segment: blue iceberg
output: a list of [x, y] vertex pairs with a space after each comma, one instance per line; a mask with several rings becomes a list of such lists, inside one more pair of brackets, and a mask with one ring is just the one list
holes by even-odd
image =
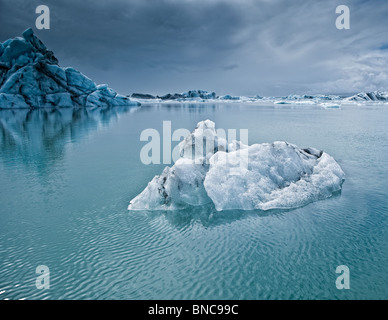
[[58, 60], [34, 34], [32, 29], [27, 29], [20, 38], [10, 39], [0, 44], [0, 108], [30, 108], [53, 107], [100, 107], [140, 105], [128, 98], [117, 93], [106, 85], [96, 85], [92, 80], [73, 68], [63, 68], [58, 65]]

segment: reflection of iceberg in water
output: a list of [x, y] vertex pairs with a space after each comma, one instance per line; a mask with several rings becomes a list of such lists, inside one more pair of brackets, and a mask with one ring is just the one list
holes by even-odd
[[17, 157], [21, 159], [26, 165], [37, 168], [49, 166], [53, 164], [64, 156], [66, 143], [77, 141], [89, 133], [96, 130], [100, 127], [109, 125], [113, 119], [117, 119], [120, 115], [138, 109], [133, 107], [100, 107], [98, 108], [72, 108], [50, 109], [42, 109], [30, 110], [26, 109], [16, 110], [0, 110], [0, 159], [5, 163], [11, 161]]

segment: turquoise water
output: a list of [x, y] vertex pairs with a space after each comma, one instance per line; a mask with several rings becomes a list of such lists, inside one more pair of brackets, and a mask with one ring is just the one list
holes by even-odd
[[[0, 299], [388, 299], [388, 241], [387, 237], [388, 193], [388, 106], [344, 106], [338, 110], [328, 110], [312, 106], [264, 106], [237, 104], [168, 105], [145, 105], [141, 108], [83, 109], [0, 111]], [[211, 207], [192, 208], [179, 212], [127, 212], [128, 204], [165, 165], [142, 165], [139, 155], [144, 143], [139, 138], [142, 130], [152, 127], [162, 132], [162, 120], [171, 120], [173, 130], [180, 128], [193, 129], [198, 121], [212, 119], [220, 129], [249, 129], [249, 144], [285, 140], [300, 146], [323, 149], [335, 158], [347, 174], [342, 193], [332, 198], [289, 211], [249, 212], [237, 211], [217, 212]], [[337, 290], [335, 283], [337, 276], [335, 270], [338, 265], [347, 265], [350, 270], [350, 290]], [[37, 265], [46, 265], [50, 270], [50, 289], [38, 290], [35, 285]]]

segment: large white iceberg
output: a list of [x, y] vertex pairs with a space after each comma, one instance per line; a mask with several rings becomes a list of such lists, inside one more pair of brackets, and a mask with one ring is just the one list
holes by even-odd
[[73, 68], [62, 68], [58, 65], [58, 61], [54, 55], [33, 33], [32, 29], [27, 29], [23, 34], [23, 38], [10, 39], [0, 44], [0, 108], [28, 108], [51, 107], [99, 107], [140, 105], [128, 98], [118, 94], [106, 85], [96, 85], [92, 80]]
[[172, 167], [166, 167], [160, 176], [156, 176], [140, 194], [130, 201], [129, 210], [173, 210], [191, 206], [213, 204], [218, 211], [232, 209], [254, 210], [285, 209], [303, 206], [311, 202], [327, 198], [341, 190], [345, 175], [338, 163], [327, 153], [312, 148], [301, 149], [292, 144], [280, 141], [272, 143], [256, 144], [248, 146], [237, 141], [227, 142], [224, 137], [219, 136], [212, 121], [207, 120], [199, 123], [194, 131], [179, 144], [181, 156]]

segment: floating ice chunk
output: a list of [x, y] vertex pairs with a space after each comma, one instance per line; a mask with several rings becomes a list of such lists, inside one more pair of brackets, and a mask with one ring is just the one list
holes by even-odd
[[[217, 153], [213, 158], [204, 182], [205, 189], [212, 200], [217, 210], [238, 209], [250, 210], [257, 209], [265, 210], [279, 208], [283, 209], [299, 207], [311, 202], [328, 197], [340, 190], [344, 177], [342, 170], [332, 157], [324, 153], [318, 158], [315, 153], [311, 154], [291, 144], [284, 142], [276, 142], [272, 144], [257, 144], [240, 151], [228, 153]], [[229, 159], [242, 157], [244, 153], [248, 153], [248, 168], [242, 175], [231, 175], [230, 170], [237, 159]]]
[[341, 104], [333, 103], [321, 103], [320, 106], [326, 109], [339, 109], [341, 108]]
[[310, 105], [315, 104], [315, 101], [313, 100], [300, 100], [292, 102], [297, 105]]
[[290, 143], [278, 141], [270, 144], [266, 143], [247, 146], [237, 141], [228, 144], [226, 140], [218, 135], [214, 122], [207, 120], [199, 123], [194, 131], [180, 143], [181, 157], [172, 167], [166, 167], [161, 175], [155, 177], [141, 193], [130, 202], [128, 210], [172, 210], [185, 207], [213, 203], [217, 210], [239, 209], [248, 210], [258, 209], [263, 210], [278, 208], [282, 209], [299, 207], [314, 201], [326, 198], [341, 190], [344, 179], [344, 173], [336, 161], [325, 152], [313, 148], [301, 149]]
[[291, 102], [282, 100], [277, 100], [273, 102], [275, 103], [273, 104], [291, 104]]

